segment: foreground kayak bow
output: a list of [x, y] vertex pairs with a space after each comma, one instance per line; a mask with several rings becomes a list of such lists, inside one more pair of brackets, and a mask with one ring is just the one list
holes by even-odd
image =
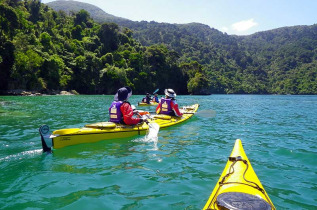
[[254, 171], [245, 153], [240, 139], [237, 139], [234, 147], [228, 161], [222, 174], [214, 189], [209, 198], [203, 209], [238, 210], [270, 210], [276, 210], [268, 195], [264, 189], [260, 181]]
[[86, 125], [82, 128], [68, 128], [64, 129], [56, 130], [51, 134], [49, 132], [49, 127], [46, 125], [41, 126], [39, 130], [40, 130], [42, 145], [44, 152], [50, 152], [52, 148], [56, 149], [61, 148], [66, 146], [75, 145], [83, 143], [90, 143], [97, 142], [102, 140], [106, 140], [122, 138], [130, 137], [138, 135], [145, 135], [151, 123], [155, 123], [159, 125], [160, 129], [172, 126], [183, 122], [191, 118], [197, 110], [200, 105], [196, 104], [195, 105], [183, 107], [183, 116], [181, 117], [172, 116], [164, 115], [154, 115], [148, 120], [150, 124], [144, 123], [140, 124], [131, 126], [109, 122], [100, 122]]

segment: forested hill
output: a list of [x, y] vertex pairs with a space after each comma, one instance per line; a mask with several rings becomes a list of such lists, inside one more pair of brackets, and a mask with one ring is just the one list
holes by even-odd
[[[307, 26], [298, 26], [281, 28], [257, 33], [247, 36], [230, 36], [206, 25], [197, 23], [183, 24], [173, 24], [141, 21], [139, 22], [118, 18], [108, 18], [108, 13], [93, 13], [95, 6], [91, 5], [88, 8], [86, 4], [85, 8], [90, 12], [92, 17], [101, 22], [106, 21], [114, 22], [121, 26], [129, 28], [133, 30], [133, 37], [139, 41], [142, 45], [147, 46], [155, 44], [164, 44], [168, 49], [176, 51], [180, 57], [177, 61], [189, 63], [195, 61], [202, 65], [203, 70], [203, 74], [208, 75], [208, 89], [215, 93], [257, 93], [300, 94], [317, 94], [317, 25]], [[193, 93], [202, 93], [200, 87], [192, 89]], [[198, 76], [192, 82], [200, 83], [202, 79]], [[48, 4], [56, 9], [57, 2], [52, 2]], [[70, 8], [66, 1], [64, 6]], [[80, 8], [81, 3], [77, 2], [77, 6]]]
[[193, 93], [188, 85], [197, 73], [202, 73], [202, 69], [198, 64], [192, 65], [178, 62], [178, 54], [163, 45], [153, 45], [145, 47], [132, 38], [132, 31], [126, 28], [121, 28], [113, 23], [100, 24], [92, 20], [89, 13], [84, 10], [68, 15], [64, 12], [56, 12], [38, 0], [16, 1], [0, 0], [0, 92], [4, 94], [16, 89], [40, 91], [49, 93], [53, 90], [75, 90], [82, 94], [114, 94], [118, 88], [129, 85], [135, 94], [144, 94], [158, 89], [173, 88], [179, 94]]
[[[80, 93], [93, 94], [113, 94], [120, 86], [127, 85], [132, 87], [135, 93], [143, 94], [157, 88], [163, 89], [168, 87], [175, 89], [178, 94], [238, 93], [279, 94], [317, 94], [317, 48], [316, 37], [317, 26], [300, 26], [283, 28], [254, 34], [249, 36], [230, 36], [208, 26], [198, 23], [184, 24], [171, 24], [141, 21], [135, 22], [107, 14], [94, 6], [73, 1], [60, 1], [56, 3], [73, 12], [57, 12], [36, 0], [18, 1], [0, 0], [0, 91], [5, 92], [11, 89], [22, 89], [43, 91], [54, 90], [70, 90], [74, 89]], [[92, 18], [97, 13], [105, 18], [106, 22], [101, 19], [95, 22]]]
[[118, 24], [121, 23], [132, 22], [130, 20], [112, 15], [107, 13], [98, 7], [95, 6], [91, 4], [82, 2], [75, 1], [69, 0], [71, 1], [61, 0], [51, 2], [47, 3], [47, 5], [57, 11], [61, 10], [66, 12], [67, 14], [76, 13], [83, 9], [90, 13], [92, 19], [99, 23], [108, 22], [113, 22]]

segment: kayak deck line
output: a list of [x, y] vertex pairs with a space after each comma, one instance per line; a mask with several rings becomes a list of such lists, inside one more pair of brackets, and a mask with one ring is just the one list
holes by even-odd
[[127, 125], [113, 123], [107, 122], [101, 122], [90, 124], [88, 124], [81, 128], [68, 128], [64, 129], [56, 130], [49, 134], [49, 127], [46, 125], [41, 126], [39, 130], [41, 137], [43, 151], [47, 151], [50, 152], [52, 148], [56, 149], [68, 146], [84, 143], [91, 143], [103, 140], [117, 139], [122, 138], [130, 137], [138, 135], [145, 135], [149, 128], [151, 123], [155, 123], [159, 125], [160, 128], [166, 128], [183, 122], [191, 118], [195, 114], [187, 114], [186, 111], [196, 112], [198, 110], [199, 104], [195, 104], [191, 106], [183, 107], [183, 111], [185, 112], [181, 117], [164, 115], [152, 115], [148, 120], [149, 124], [145, 123], [131, 126]]
[[[263, 194], [264, 190], [264, 189], [259, 187], [255, 182], [250, 181], [245, 178], [245, 174], [249, 168], [248, 162], [240, 157], [242, 156], [238, 156], [236, 157], [231, 157], [227, 158], [233, 163], [230, 166], [229, 172], [222, 178], [221, 182], [219, 182], [219, 185], [222, 186], [226, 184], [242, 184], [247, 185], [253, 187], [258, 190], [262, 192]], [[234, 167], [233, 167], [237, 161], [242, 161], [246, 166], [246, 168], [243, 174], [243, 178], [245, 182], [251, 183], [251, 184], [249, 184], [241, 182], [225, 182], [225, 179], [229, 176], [234, 173]]]
[[[66, 136], [81, 135], [101, 135], [107, 133], [111, 134], [114, 133], [119, 133], [115, 131], [111, 131], [113, 132], [106, 132], [92, 133], [75, 133], [71, 134], [59, 135], [55, 135], [53, 138], [61, 136]], [[119, 131], [122, 132], [132, 132], [128, 130], [129, 131]], [[137, 129], [136, 131], [138, 131]]]
[[[243, 157], [239, 156], [236, 156], [238, 157], [231, 157], [227, 158], [233, 163], [230, 166], [229, 172], [225, 175], [219, 183], [219, 186], [217, 191], [219, 191], [220, 187], [224, 186], [222, 185], [237, 184], [246, 185], [254, 188], [258, 190], [268, 199], [268, 198], [265, 192], [264, 188], [262, 188], [257, 184], [254, 182], [250, 181], [245, 178], [245, 175], [249, 168], [248, 161], [241, 158]], [[246, 166], [246, 168], [243, 174], [243, 180], [248, 183], [239, 182], [225, 182], [227, 177], [234, 173], [234, 166], [238, 161], [242, 161]], [[251, 184], [248, 184], [249, 183]]]
[[[241, 140], [237, 138], [235, 145], [224, 169], [210, 196], [203, 209], [216, 209], [214, 210], [223, 209], [268, 209], [275, 210], [274, 206], [252, 167], [252, 166], [245, 153], [242, 146]], [[244, 207], [250, 207], [248, 208], [242, 208]]]

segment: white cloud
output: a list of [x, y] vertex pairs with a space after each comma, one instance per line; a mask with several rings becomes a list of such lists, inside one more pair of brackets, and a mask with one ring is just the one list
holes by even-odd
[[249, 30], [251, 28], [258, 25], [258, 23], [254, 21], [253, 17], [252, 19], [242, 21], [232, 24], [233, 31], [234, 30], [240, 32]]
[[229, 30], [229, 28], [227, 27], [223, 27], [219, 30], [223, 32], [228, 32]]

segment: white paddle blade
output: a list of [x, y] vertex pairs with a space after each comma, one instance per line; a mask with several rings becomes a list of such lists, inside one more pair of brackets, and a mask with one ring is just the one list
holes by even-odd
[[147, 133], [146, 138], [150, 139], [151, 138], [155, 138], [159, 135], [158, 134], [160, 127], [157, 123], [149, 123], [148, 126], [149, 124], [149, 128]]

